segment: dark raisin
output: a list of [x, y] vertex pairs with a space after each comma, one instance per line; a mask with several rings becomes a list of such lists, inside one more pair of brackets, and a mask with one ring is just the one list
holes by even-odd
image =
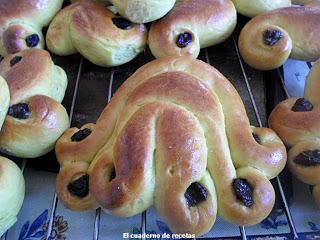
[[263, 34], [263, 40], [264, 44], [269, 45], [267, 46], [272, 46], [278, 43], [279, 40], [283, 37], [283, 33], [281, 31], [277, 30], [266, 30]]
[[83, 140], [89, 136], [92, 132], [92, 130], [87, 128], [80, 130], [74, 134], [71, 138], [71, 141], [74, 142], [79, 142]]
[[125, 19], [120, 17], [115, 17], [117, 18], [112, 18], [112, 20], [113, 24], [117, 26], [119, 28], [124, 30], [128, 30], [132, 28], [132, 23], [129, 21]]
[[192, 36], [189, 32], [185, 32], [180, 34], [179, 33], [176, 43], [179, 48], [184, 48], [186, 47], [193, 41]]
[[0, 57], [0, 64], [3, 60], [4, 58], [1, 54]]
[[71, 194], [76, 196], [80, 198], [83, 198], [87, 196], [89, 192], [89, 175], [87, 174], [80, 177], [80, 178], [68, 184], [67, 188], [68, 190]]
[[258, 144], [262, 144], [261, 143], [260, 137], [255, 133], [252, 133], [252, 135], [255, 140]]
[[115, 168], [113, 168], [110, 175], [109, 179], [110, 183], [114, 178], [115, 180], [116, 174]]
[[10, 64], [11, 67], [18, 63], [22, 60], [22, 57], [20, 56], [15, 56], [15, 57], [11, 59]]
[[27, 103], [20, 103], [13, 105], [10, 108], [9, 106], [8, 115], [18, 119], [28, 119], [30, 115], [30, 112], [29, 107]]
[[195, 206], [199, 203], [206, 200], [208, 196], [208, 192], [206, 188], [204, 187], [199, 183], [195, 182], [190, 185], [184, 195], [186, 199], [188, 206], [191, 207]]
[[245, 206], [250, 208], [253, 204], [254, 203], [253, 198], [253, 189], [246, 179], [236, 178], [238, 179], [234, 179], [233, 184], [233, 186], [237, 199], [242, 202]]
[[37, 34], [33, 34], [26, 37], [26, 43], [28, 47], [33, 48], [37, 46], [40, 40], [39, 36]]
[[313, 110], [313, 106], [311, 102], [304, 98], [299, 98], [295, 103], [291, 109], [294, 112], [306, 112], [311, 111]]
[[320, 150], [318, 149], [316, 150], [309, 150], [301, 153], [296, 157], [294, 161], [295, 163], [305, 167], [308, 167], [320, 165]]

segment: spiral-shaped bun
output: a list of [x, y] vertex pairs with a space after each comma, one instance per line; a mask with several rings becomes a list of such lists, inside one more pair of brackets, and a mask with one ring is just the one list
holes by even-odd
[[288, 161], [289, 166], [295, 176], [302, 181], [308, 184], [315, 185], [313, 192], [317, 199], [317, 202], [320, 203], [320, 196], [319, 192], [320, 182], [320, 141], [320, 97], [319, 93], [320, 85], [320, 59], [314, 65], [308, 76], [305, 87], [305, 93], [303, 98], [290, 98], [278, 104], [272, 112], [269, 119], [269, 125], [278, 133], [280, 137], [287, 145], [292, 146], [289, 152]]
[[40, 156], [48, 152], [53, 149], [56, 141], [69, 126], [68, 116], [66, 110], [60, 103], [64, 96], [67, 85], [67, 78], [65, 72], [59, 67], [52, 62], [50, 55], [47, 51], [39, 49], [28, 49], [18, 53], [7, 55], [0, 65], [0, 75], [4, 77], [9, 87], [10, 95], [10, 106], [4, 123], [0, 133], [0, 148], [9, 154], [20, 157], [32, 158]]
[[320, 2], [317, 1], [305, 6], [283, 8], [275, 10], [271, 12], [259, 15], [254, 18], [245, 25], [240, 34], [239, 41], [239, 46], [240, 52], [245, 62], [256, 69], [265, 70], [274, 69], [281, 66], [289, 57], [296, 59], [308, 61], [316, 61], [320, 56], [320, 43], [318, 39], [320, 38], [320, 30], [318, 26], [320, 19]]
[[[171, 57], [153, 61], [143, 66], [122, 85], [102, 113], [92, 131], [73, 129], [67, 131], [57, 143], [56, 152], [63, 169], [66, 163], [87, 165], [91, 162], [89, 169], [69, 170], [74, 177], [68, 178], [72, 180], [56, 186], [70, 191], [81, 197], [82, 188], [88, 190], [106, 212], [119, 216], [130, 216], [140, 213], [153, 205], [168, 224], [172, 231], [180, 233], [188, 232], [200, 235], [210, 230], [215, 221], [217, 209], [224, 218], [238, 225], [250, 225], [259, 222], [269, 214], [273, 206], [275, 197], [273, 188], [268, 179], [277, 175], [284, 167], [286, 160], [286, 151], [281, 141], [271, 129], [251, 127], [240, 97], [231, 84], [214, 68], [200, 61], [187, 57], [181, 58]], [[79, 139], [78, 143], [70, 143], [70, 139]], [[67, 186], [77, 186], [78, 192], [73, 188]], [[83, 180], [89, 178], [89, 185]]]
[[57, 14], [51, 23], [48, 30], [46, 39], [49, 50], [55, 54], [64, 56], [79, 52], [86, 58], [93, 63], [100, 66], [115, 66], [123, 64], [130, 61], [140, 53], [145, 48], [147, 37], [147, 30], [143, 24], [134, 24], [125, 19], [117, 16], [100, 4], [84, 0], [76, 2], [65, 8]]
[[63, 2], [63, 0], [22, 0], [0, 0], [0, 55], [4, 56], [10, 54], [18, 52], [28, 48], [44, 48], [44, 39], [41, 31], [43, 27], [48, 25], [51, 20], [61, 7]]
[[23, 203], [25, 192], [25, 185], [24, 178], [21, 171], [17, 165], [13, 162], [6, 158], [0, 156], [0, 187], [1, 185], [0, 192], [0, 237], [17, 221], [17, 216], [20, 210]]
[[168, 56], [175, 56], [190, 55], [197, 58], [201, 48], [211, 46], [220, 43], [230, 36], [234, 29], [236, 24], [236, 10], [231, 0], [186, 0], [177, 2], [171, 12], [162, 19], [152, 24], [149, 35], [148, 41], [152, 54], [157, 58]]
[[253, 17], [259, 14], [271, 11], [275, 9], [292, 6], [291, 5], [291, 0], [254, 0], [256, 1], [248, 0], [232, 0], [238, 12], [244, 16]]

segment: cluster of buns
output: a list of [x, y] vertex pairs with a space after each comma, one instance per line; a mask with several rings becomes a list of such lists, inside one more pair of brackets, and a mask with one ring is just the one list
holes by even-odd
[[297, 178], [306, 183], [314, 186], [313, 190], [313, 194], [319, 206], [320, 206], [320, 96], [319, 92], [320, 86], [320, 59], [314, 65], [306, 81], [304, 97], [300, 98], [293, 97], [286, 100], [277, 105], [270, 115], [269, 122], [270, 127], [274, 129], [280, 137], [287, 145], [291, 147], [288, 154], [288, 164], [293, 173]]
[[143, 66], [120, 87], [95, 124], [87, 124], [80, 129], [74, 128], [68, 129], [56, 144], [56, 155], [61, 166], [56, 183], [56, 187], [60, 200], [68, 207], [75, 210], [86, 210], [99, 205], [108, 213], [118, 216], [127, 217], [140, 213], [152, 206], [157, 209], [172, 231], [179, 233], [189, 232], [198, 235], [208, 232], [214, 224], [217, 212], [230, 222], [240, 225], [250, 225], [258, 223], [269, 214], [274, 204], [275, 196], [274, 190], [269, 180], [279, 174], [286, 162], [286, 151], [282, 142], [272, 130], [265, 128], [258, 128], [250, 126], [241, 98], [227, 79], [211, 66], [190, 57], [172, 57], [156, 60]]
[[13, 162], [6, 158], [0, 156], [0, 187], [1, 185], [0, 192], [0, 237], [17, 221], [17, 216], [21, 208], [23, 201], [25, 193], [25, 184], [23, 175], [21, 171], [17, 165]]
[[44, 48], [44, 38], [42, 32], [42, 28], [48, 25], [51, 20], [62, 6], [63, 0], [9, 0], [0, 0], [0, 55], [5, 56], [5, 55], [15, 53], [28, 48]]
[[[1, 91], [4, 95], [1, 94], [1, 111], [1, 120], [5, 115], [5, 119], [0, 132], [0, 149], [8, 154], [19, 157], [31, 158], [40, 156], [48, 152], [53, 149], [56, 141], [69, 126], [68, 116], [66, 110], [60, 103], [64, 96], [67, 84], [67, 77], [63, 69], [55, 65], [47, 51], [34, 48], [36, 49], [27, 49], [17, 53], [7, 55], [0, 64], [0, 74], [6, 81], [0, 80]], [[8, 95], [8, 88], [10, 93]]]

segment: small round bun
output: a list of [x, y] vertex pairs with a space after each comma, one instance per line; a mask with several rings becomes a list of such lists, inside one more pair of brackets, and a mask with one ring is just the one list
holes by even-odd
[[63, 0], [13, 0], [9, 1], [5, 0], [0, 0], [0, 55], [4, 56], [10, 54], [18, 52], [28, 48], [44, 48], [44, 39], [42, 33], [42, 28], [48, 25], [51, 20], [62, 6]]
[[255, 17], [246, 24], [242, 30], [239, 37], [239, 48], [241, 55], [246, 63], [254, 68], [261, 70], [270, 70], [280, 67], [289, 57], [295, 59], [307, 61], [316, 61], [320, 56], [320, 28], [318, 27], [320, 20], [320, 1], [316, 1], [309, 5], [305, 6], [281, 8]]
[[291, 5], [291, 0], [253, 0], [255, 1], [249, 0], [232, 0], [238, 12], [243, 15], [249, 17], [253, 17], [259, 14], [271, 11], [275, 9], [292, 6]]
[[82, 0], [76, 2], [65, 8], [56, 15], [49, 27], [46, 38], [48, 48], [53, 53], [64, 56], [79, 52], [81, 54], [90, 61], [95, 64], [104, 67], [121, 65], [130, 61], [143, 51], [145, 47], [147, 39], [147, 30], [145, 26], [141, 24], [134, 24], [123, 18], [116, 15], [102, 5], [88, 1]]
[[163, 18], [151, 25], [148, 42], [152, 53], [156, 58], [167, 56], [178, 56], [189, 55], [195, 58], [197, 58], [201, 48], [211, 46], [221, 42], [231, 35], [236, 25], [236, 10], [231, 0], [187, 0], [183, 1], [177, 1], [177, 2], [171, 12]]
[[5, 80], [0, 76], [0, 130], [7, 114], [8, 108], [9, 108], [10, 96], [9, 89], [7, 84]]
[[133, 22], [138, 23], [145, 23], [157, 20], [166, 15], [173, 7], [176, 1], [177, 0], [120, 0], [109, 0], [116, 8], [120, 15], [128, 19]]
[[0, 156], [0, 217], [0, 237], [17, 221], [17, 216], [22, 206], [25, 194], [25, 183], [24, 178], [20, 169], [15, 163], [8, 159]]

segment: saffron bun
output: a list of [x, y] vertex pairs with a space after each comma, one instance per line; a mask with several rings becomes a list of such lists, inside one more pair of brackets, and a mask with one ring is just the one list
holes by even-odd
[[47, 46], [50, 51], [58, 55], [64, 56], [76, 53], [78, 52], [91, 62], [97, 65], [105, 67], [116, 66], [129, 62], [145, 49], [147, 38], [147, 28], [142, 24], [136, 24], [132, 23], [127, 20], [117, 16], [112, 12], [103, 6], [94, 2], [86, 0], [80, 0], [66, 7], [57, 14], [49, 26], [46, 38]]
[[190, 55], [195, 58], [198, 56], [201, 48], [208, 47], [222, 42], [231, 35], [236, 25], [236, 21], [237, 17], [235, 8], [231, 0], [185, 0], [183, 1], [177, 1], [174, 7], [170, 13], [158, 21], [154, 22], [151, 26], [149, 34], [148, 43], [152, 54], [157, 58], [168, 56], [181, 56]]
[[[240, 225], [251, 225], [262, 221], [270, 212], [273, 207], [275, 198], [274, 190], [269, 180], [279, 174], [286, 164], [286, 148], [273, 130], [265, 128], [257, 128], [250, 125], [243, 103], [239, 95], [229, 81], [213, 67], [201, 61], [187, 57], [168, 57], [155, 60], [145, 65], [123, 83], [101, 114], [95, 125], [85, 125], [81, 129], [73, 128], [66, 131], [56, 144], [56, 154], [61, 165], [57, 180], [58, 197], [65, 203], [66, 197], [60, 194], [68, 191], [76, 200], [75, 207], [83, 199], [85, 207], [88, 199], [95, 199], [105, 212], [116, 216], [127, 217], [140, 213], [152, 206], [156, 208], [171, 230], [176, 233], [186, 232], [200, 235], [209, 231], [214, 224], [217, 212], [230, 222]], [[68, 167], [68, 173], [64, 170]]]
[[10, 103], [9, 108], [5, 114], [6, 116], [0, 134], [0, 149], [10, 155], [26, 158], [31, 158], [38, 157], [48, 152], [53, 149], [56, 141], [69, 126], [69, 118], [67, 113], [61, 102], [64, 96], [67, 85], [67, 76], [63, 69], [53, 64], [50, 54], [46, 50], [36, 49], [27, 49], [18, 53], [7, 55], [0, 64], [0, 74], [6, 80], [10, 94]]
[[50, 22], [57, 12], [62, 8], [63, 0], [10, 0], [11, 1], [4, 0], [0, 0], [0, 55], [4, 56], [10, 54], [18, 52], [28, 48], [43, 48], [45, 44], [44, 38], [42, 32], [42, 28], [49, 25]]
[[307, 61], [316, 61], [320, 56], [320, 43], [318, 40], [320, 37], [320, 29], [318, 25], [320, 21], [320, 1], [314, 1], [304, 6], [297, 6], [278, 9], [267, 13], [256, 16], [247, 23], [242, 30], [239, 37], [239, 49], [242, 57], [246, 63], [254, 68], [261, 70], [270, 70], [280, 67], [289, 57], [295, 59]]
[[17, 216], [22, 206], [25, 194], [25, 183], [23, 175], [20, 169], [15, 163], [8, 159], [0, 156], [0, 237], [17, 221]]

